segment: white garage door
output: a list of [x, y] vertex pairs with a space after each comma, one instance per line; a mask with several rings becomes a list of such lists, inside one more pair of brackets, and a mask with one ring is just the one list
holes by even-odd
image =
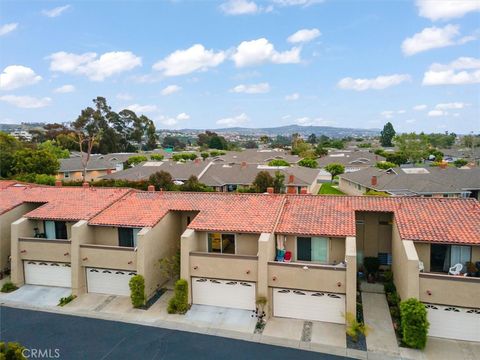
[[202, 278], [192, 278], [192, 293], [193, 303], [198, 304], [216, 306], [240, 309], [255, 310], [255, 302], [256, 288], [255, 283], [238, 281], [222, 280]]
[[24, 267], [25, 283], [27, 284], [62, 287], [71, 287], [71, 269], [70, 264], [66, 263], [31, 261], [24, 261]]
[[114, 295], [130, 296], [129, 282], [132, 276], [136, 275], [136, 273], [131, 271], [110, 269], [92, 268], [86, 268], [87, 278], [87, 286], [88, 292], [93, 293], [109, 294]]
[[345, 310], [345, 295], [329, 293], [274, 288], [273, 291], [273, 298], [274, 316], [300, 319], [317, 321], [321, 321], [345, 324], [344, 316]]
[[428, 319], [430, 326], [428, 334], [430, 336], [453, 339], [480, 342], [480, 309], [473, 309], [426, 304]]

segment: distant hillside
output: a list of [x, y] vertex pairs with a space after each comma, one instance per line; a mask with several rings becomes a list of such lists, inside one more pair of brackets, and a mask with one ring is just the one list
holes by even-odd
[[[303, 136], [307, 136], [313, 133], [318, 136], [323, 135], [334, 138], [339, 138], [347, 136], [353, 136], [357, 137], [364, 136], [374, 136], [379, 135], [381, 129], [365, 129], [345, 128], [322, 126], [310, 126], [289, 125], [285, 126], [268, 128], [251, 128], [237, 127], [229, 128], [209, 129], [220, 134], [256, 135], [266, 135], [270, 137], [280, 135], [289, 136], [295, 133], [298, 133]], [[202, 130], [185, 129], [179, 131], [194, 132], [196, 131], [201, 132]]]

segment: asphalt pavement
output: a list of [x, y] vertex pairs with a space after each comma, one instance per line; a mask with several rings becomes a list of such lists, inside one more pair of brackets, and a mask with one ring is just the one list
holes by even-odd
[[112, 321], [37, 311], [0, 306], [0, 341], [14, 341], [19, 342], [28, 349], [30, 358], [43, 359], [66, 359], [70, 360], [85, 359], [143, 359], [187, 359], [191, 360], [204, 359], [263, 359], [300, 359], [304, 360], [315, 359], [321, 360], [326, 359], [336, 360], [347, 358], [332, 355], [227, 338], [222, 337]]

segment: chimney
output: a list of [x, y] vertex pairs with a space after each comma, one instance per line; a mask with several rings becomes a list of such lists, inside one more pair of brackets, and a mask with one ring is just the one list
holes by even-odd
[[201, 160], [199, 159], [201, 158], [196, 158], [194, 161], [195, 164], [199, 164]]
[[440, 161], [439, 167], [442, 169], [446, 169], [448, 165], [446, 162], [442, 161], [441, 163]]
[[289, 176], [288, 182], [289, 184], [294, 183], [295, 179], [295, 176], [292, 174], [290, 175]]
[[287, 194], [295, 194], [297, 193], [296, 188], [295, 186], [287, 186]]
[[272, 187], [267, 187], [267, 193], [269, 194], [273, 194], [274, 192], [274, 188]]
[[82, 185], [83, 188], [89, 188], [89, 183], [87, 182], [83, 182]]
[[55, 183], [56, 188], [57, 187], [61, 187], [62, 185], [62, 181], [60, 180], [56, 180]]
[[242, 161], [241, 163], [241, 167], [243, 168], [247, 166], [247, 165], [246, 161]]
[[377, 184], [377, 176], [372, 176], [371, 179], [371, 184], [372, 186], [376, 186]]
[[307, 189], [305, 188], [301, 188], [300, 193], [300, 194], [305, 195], [307, 194]]
[[154, 185], [148, 185], [147, 191], [151, 192], [155, 191], [155, 189]]

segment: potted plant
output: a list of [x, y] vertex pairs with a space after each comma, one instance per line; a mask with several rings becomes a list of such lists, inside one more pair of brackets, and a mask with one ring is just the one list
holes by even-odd
[[380, 266], [379, 259], [376, 257], [365, 257], [364, 262], [364, 266], [366, 270], [367, 274], [367, 281], [370, 283], [374, 283], [376, 279], [376, 276], [378, 272]]
[[471, 277], [475, 277], [477, 272], [477, 268], [475, 264], [474, 263], [469, 261], [470, 262], [466, 262], [466, 269], [467, 275]]

